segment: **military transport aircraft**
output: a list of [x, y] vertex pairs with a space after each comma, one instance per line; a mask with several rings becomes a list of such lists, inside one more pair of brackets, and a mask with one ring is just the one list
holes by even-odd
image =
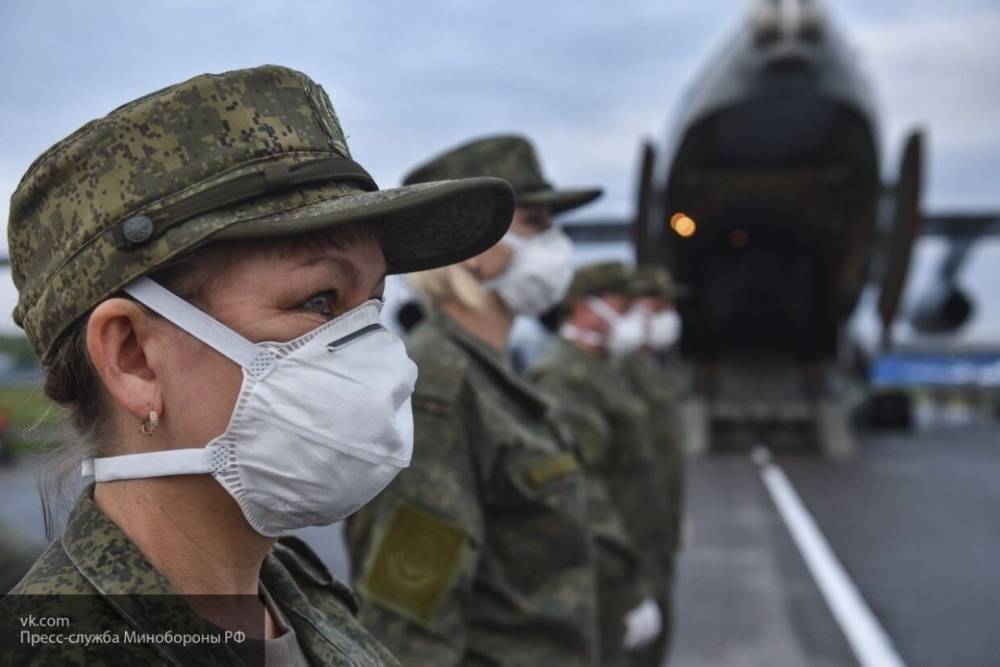
[[856, 380], [870, 353], [849, 341], [846, 325], [867, 285], [876, 285], [882, 349], [889, 349], [914, 243], [925, 224], [953, 239], [935, 288], [921, 298], [909, 321], [917, 330], [938, 333], [955, 331], [968, 320], [974, 306], [954, 280], [973, 240], [994, 223], [988, 216], [940, 216], [928, 222], [920, 207], [924, 135], [916, 129], [907, 138], [894, 183], [883, 184], [877, 117], [868, 85], [851, 53], [818, 0], [760, 0], [724, 48], [703, 69], [683, 98], [679, 117], [663, 147], [647, 142], [641, 147], [637, 211], [632, 227], [637, 263], [663, 263], [692, 293], [678, 305], [684, 322], [680, 351], [692, 368], [692, 392], [682, 411], [689, 449], [704, 452], [727, 426], [770, 432], [796, 429], [814, 434], [824, 452], [834, 458], [850, 456], [856, 445], [851, 424], [859, 403]]

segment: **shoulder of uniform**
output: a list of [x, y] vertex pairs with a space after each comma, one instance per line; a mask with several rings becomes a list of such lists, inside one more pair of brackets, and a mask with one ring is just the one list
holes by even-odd
[[61, 541], [56, 541], [47, 547], [20, 581], [14, 587], [9, 593], [24, 595], [92, 594], [96, 592], [95, 588], [79, 571], [67, 555]]
[[272, 553], [289, 572], [296, 581], [302, 584], [330, 589], [355, 614], [358, 609], [358, 601], [351, 589], [334, 577], [316, 553], [302, 540], [293, 536], [283, 536], [277, 541], [272, 549]]

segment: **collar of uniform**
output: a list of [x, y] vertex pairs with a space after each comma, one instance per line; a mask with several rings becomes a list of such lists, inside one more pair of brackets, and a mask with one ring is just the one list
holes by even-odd
[[[61, 540], [66, 553], [74, 565], [89, 582], [103, 595], [177, 595], [170, 583], [146, 559], [125, 533], [98, 508], [93, 498], [94, 485], [85, 488], [69, 517]], [[129, 576], [122, 576], [122, 572], [127, 572]]]
[[429, 312], [429, 321], [451, 338], [453, 342], [459, 345], [482, 363], [496, 378], [510, 389], [514, 398], [534, 415], [544, 417], [548, 412], [548, 405], [544, 398], [529, 385], [518, 377], [513, 370], [508, 356], [488, 345], [463, 328], [450, 317], [438, 309], [432, 308]]
[[[90, 485], [83, 492], [69, 517], [61, 540], [64, 551], [81, 575], [95, 588], [97, 593], [129, 624], [141, 632], [155, 634], [168, 630], [177, 634], [205, 634], [219, 631], [199, 617], [185, 600], [171, 585], [168, 580], [153, 567], [127, 535], [99, 509], [93, 499], [94, 486]], [[184, 664], [193, 657], [206, 658], [215, 655], [220, 658], [228, 655], [225, 645], [204, 644], [193, 647], [159, 644], [154, 647], [168, 662]]]
[[300, 647], [312, 664], [330, 664], [333, 656], [342, 655], [346, 644], [350, 643], [350, 639], [344, 636], [344, 629], [338, 626], [337, 620], [332, 614], [317, 608], [312, 603], [294, 576], [290, 566], [298, 570], [297, 575], [314, 585], [332, 590], [345, 605], [345, 613], [353, 614], [357, 611], [356, 600], [348, 589], [335, 580], [322, 568], [323, 572], [318, 572], [302, 561], [302, 552], [295, 552], [291, 561], [287, 553], [281, 558], [273, 549], [264, 562], [261, 574], [262, 582], [295, 631]]

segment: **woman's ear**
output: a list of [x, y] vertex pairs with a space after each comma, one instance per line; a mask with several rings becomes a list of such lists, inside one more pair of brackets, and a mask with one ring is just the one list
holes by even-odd
[[101, 303], [94, 309], [88, 321], [86, 333], [86, 344], [89, 356], [110, 397], [119, 405], [138, 420], [144, 420], [152, 409], [162, 414], [162, 396], [157, 375], [149, 356], [151, 342], [160, 328], [155, 326], [152, 316], [136, 303], [125, 298], [112, 298]]

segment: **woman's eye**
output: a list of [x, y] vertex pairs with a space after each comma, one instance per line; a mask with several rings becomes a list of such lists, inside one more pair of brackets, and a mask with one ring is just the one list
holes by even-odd
[[334, 304], [336, 300], [336, 292], [332, 291], [328, 291], [315, 295], [305, 302], [304, 307], [307, 309], [327, 317], [332, 316], [334, 311]]

